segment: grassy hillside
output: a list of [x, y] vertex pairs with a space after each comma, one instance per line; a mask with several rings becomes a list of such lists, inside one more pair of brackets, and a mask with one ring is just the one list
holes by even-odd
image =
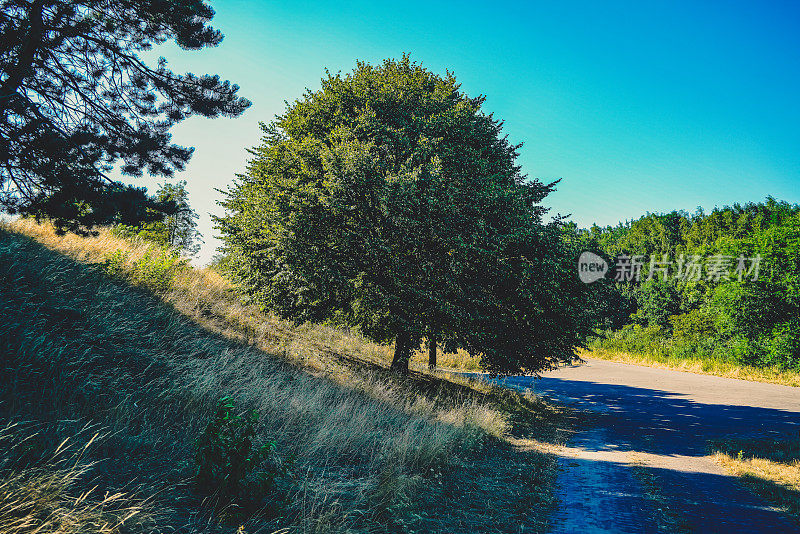
[[[286, 532], [485, 531], [543, 531], [552, 501], [551, 486], [555, 472], [554, 460], [546, 451], [566, 424], [565, 414], [539, 400], [479, 384], [417, 372], [402, 380], [384, 371], [390, 349], [369, 343], [358, 336], [321, 326], [295, 327], [241, 303], [231, 286], [214, 271], [189, 267], [150, 246], [121, 240], [104, 233], [97, 237], [56, 236], [50, 227], [19, 220], [0, 229], [0, 349], [4, 363], [0, 372], [0, 411], [5, 427], [0, 436], [0, 532], [105, 532], [200, 531]], [[210, 421], [219, 399], [232, 396], [238, 411], [253, 410], [258, 414], [255, 443], [274, 442], [269, 460], [279, 474], [269, 493], [255, 496], [257, 507], [214, 509], [214, 500], [197, 493], [192, 483], [196, 442]]]

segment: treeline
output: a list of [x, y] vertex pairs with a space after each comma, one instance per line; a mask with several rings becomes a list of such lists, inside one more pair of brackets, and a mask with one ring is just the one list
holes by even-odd
[[613, 227], [569, 228], [584, 249], [593, 251], [610, 260], [608, 275], [599, 283], [590, 306], [594, 308], [601, 334], [591, 342], [592, 347], [665, 356], [724, 360], [743, 365], [800, 370], [800, 206], [768, 197], [765, 202], [729, 205], [706, 214], [699, 208], [693, 215], [683, 211], [648, 215]]

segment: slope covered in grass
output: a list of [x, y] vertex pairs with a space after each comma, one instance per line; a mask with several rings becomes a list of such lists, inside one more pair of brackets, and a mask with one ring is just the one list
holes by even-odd
[[[401, 380], [383, 370], [388, 349], [368, 343], [356, 335], [321, 326], [293, 327], [240, 302], [232, 288], [214, 271], [194, 269], [161, 256], [161, 251], [101, 234], [97, 237], [56, 236], [49, 227], [19, 220], [0, 230], [0, 349], [4, 363], [0, 372], [0, 416], [7, 421], [24, 421], [3, 437], [15, 446], [3, 448], [0, 488], [9, 488], [9, 481], [37, 480], [33, 473], [67, 473], [51, 456], [67, 436], [79, 443], [97, 432], [102, 435], [81, 454], [79, 468], [51, 491], [51, 502], [81, 503], [98, 510], [108, 495], [120, 495], [119, 511], [107, 521], [88, 514], [87, 524], [51, 531], [235, 531], [239, 525], [221, 519], [235, 517], [247, 532], [271, 532], [283, 528], [307, 532], [358, 531], [497, 531], [542, 530], [552, 503], [553, 459], [535, 445], [556, 439], [562, 413], [539, 401], [482, 385], [418, 373]], [[284, 465], [284, 474], [254, 513], [212, 512], [209, 502], [193, 491], [191, 480], [196, 439], [203, 432], [220, 397], [232, 395], [239, 410], [254, 409], [259, 415], [256, 442], [274, 441], [273, 461]], [[42, 522], [39, 500], [20, 507], [9, 504], [25, 499], [24, 484], [0, 495], [0, 520]], [[512, 439], [534, 447], [511, 446]]]

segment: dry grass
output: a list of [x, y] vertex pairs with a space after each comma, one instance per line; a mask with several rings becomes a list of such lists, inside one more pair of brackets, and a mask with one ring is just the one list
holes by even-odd
[[800, 437], [786, 440], [718, 440], [710, 444], [715, 460], [733, 475], [741, 477], [745, 484], [768, 501], [781, 508], [800, 523]]
[[[127, 270], [152, 247], [117, 239], [105, 232], [96, 237], [56, 236], [50, 227], [21, 219], [5, 226], [7, 231], [32, 237], [34, 242], [0, 230], [0, 316], [14, 318], [0, 326], [0, 349], [10, 356], [0, 375], [0, 414], [10, 418], [56, 423], [60, 421], [92, 422], [107, 430], [111, 437], [91, 461], [108, 460], [103, 482], [110, 494], [116, 494], [131, 480], [136, 480], [143, 495], [156, 496], [158, 503], [175, 503], [165, 521], [171, 527], [204, 532], [234, 528], [217, 523], [183, 484], [190, 473], [193, 445], [221, 395], [234, 395], [239, 406], [260, 412], [259, 439], [275, 440], [279, 456], [297, 458], [289, 486], [281, 497], [288, 504], [280, 513], [267, 509], [244, 525], [245, 532], [270, 532], [284, 526], [300, 532], [469, 531], [508, 532], [543, 529], [553, 501], [549, 488], [555, 476], [555, 461], [534, 444], [559, 439], [554, 429], [564, 425], [563, 413], [539, 400], [464, 379], [446, 379], [441, 373], [415, 373], [403, 380], [384, 370], [391, 348], [373, 344], [355, 334], [319, 325], [293, 326], [242, 302], [228, 282], [211, 269], [178, 268], [169, 290], [157, 295], [109, 280], [97, 269], [113, 251], [124, 250]], [[527, 442], [526, 452], [510, 443]], [[64, 428], [53, 436], [71, 435]]]
[[[360, 336], [340, 329], [316, 324], [297, 325], [280, 319], [252, 304], [245, 304], [230, 283], [215, 270], [186, 268], [177, 271], [171, 289], [160, 297], [183, 315], [200, 325], [229, 339], [244, 343], [270, 353], [282, 355], [293, 363], [315, 371], [350, 388], [360, 389], [376, 399], [396, 403], [399, 395], [406, 411], [439, 418], [445, 422], [477, 427], [494, 436], [503, 435], [507, 429], [507, 415], [487, 404], [481, 404], [476, 397], [455, 400], [457, 407], [443, 397], [410, 395], [406, 387], [399, 387], [396, 378], [384, 372], [384, 368], [391, 359], [393, 347], [372, 343]], [[70, 234], [58, 237], [49, 225], [36, 223], [31, 220], [18, 220], [8, 226], [10, 230], [29, 236], [51, 249], [87, 264], [101, 264], [112, 251], [125, 250], [129, 269], [139, 259], [159, 249], [147, 243], [133, 243], [102, 231], [98, 237], [86, 238]], [[457, 354], [442, 358], [443, 363], [461, 361], [461, 365], [452, 365], [459, 369], [474, 369], [478, 366], [463, 365], [470, 357], [461, 351]], [[420, 371], [427, 370], [427, 361], [418, 355], [411, 368]], [[486, 390], [481, 384], [474, 384], [475, 390]], [[471, 384], [470, 380], [457, 380], [462, 384]]]
[[18, 424], [0, 429], [0, 532], [7, 534], [41, 533], [46, 534], [80, 534], [88, 532], [107, 534], [122, 534], [156, 529], [155, 517], [145, 503], [135, 501], [123, 492], [102, 493], [95, 487], [87, 487], [86, 482], [94, 466], [84, 460], [88, 449], [99, 437], [97, 433], [88, 437], [83, 445], [72, 444], [68, 438], [43, 455], [32, 453], [41, 442], [41, 436]]
[[[437, 355], [437, 366], [440, 370], [466, 372], [479, 372], [482, 370], [480, 364], [480, 358], [472, 355], [461, 349], [454, 353], [442, 353], [440, 350]], [[412, 357], [411, 364], [414, 368], [421, 369], [426, 369], [428, 362], [428, 353], [425, 351], [418, 351]]]
[[585, 350], [579, 355], [583, 358], [591, 358], [638, 365], [718, 376], [722, 377], [778, 384], [796, 387], [800, 387], [800, 372], [782, 371], [766, 368], [747, 367], [720, 360], [695, 359], [683, 358], [600, 349]]

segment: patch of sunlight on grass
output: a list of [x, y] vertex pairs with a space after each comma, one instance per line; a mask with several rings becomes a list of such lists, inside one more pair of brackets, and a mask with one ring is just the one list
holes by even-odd
[[732, 474], [741, 478], [746, 485], [753, 491], [771, 503], [781, 508], [800, 523], [800, 435], [789, 439], [776, 440], [772, 439], [764, 440], [740, 440], [732, 439], [711, 441], [709, 447], [714, 456], [715, 461]]
[[618, 351], [597, 348], [580, 352], [581, 358], [592, 358], [623, 363], [698, 373], [730, 378], [771, 383], [796, 387], [800, 387], [800, 372], [784, 371], [744, 366], [729, 362], [717, 360], [705, 360]]

